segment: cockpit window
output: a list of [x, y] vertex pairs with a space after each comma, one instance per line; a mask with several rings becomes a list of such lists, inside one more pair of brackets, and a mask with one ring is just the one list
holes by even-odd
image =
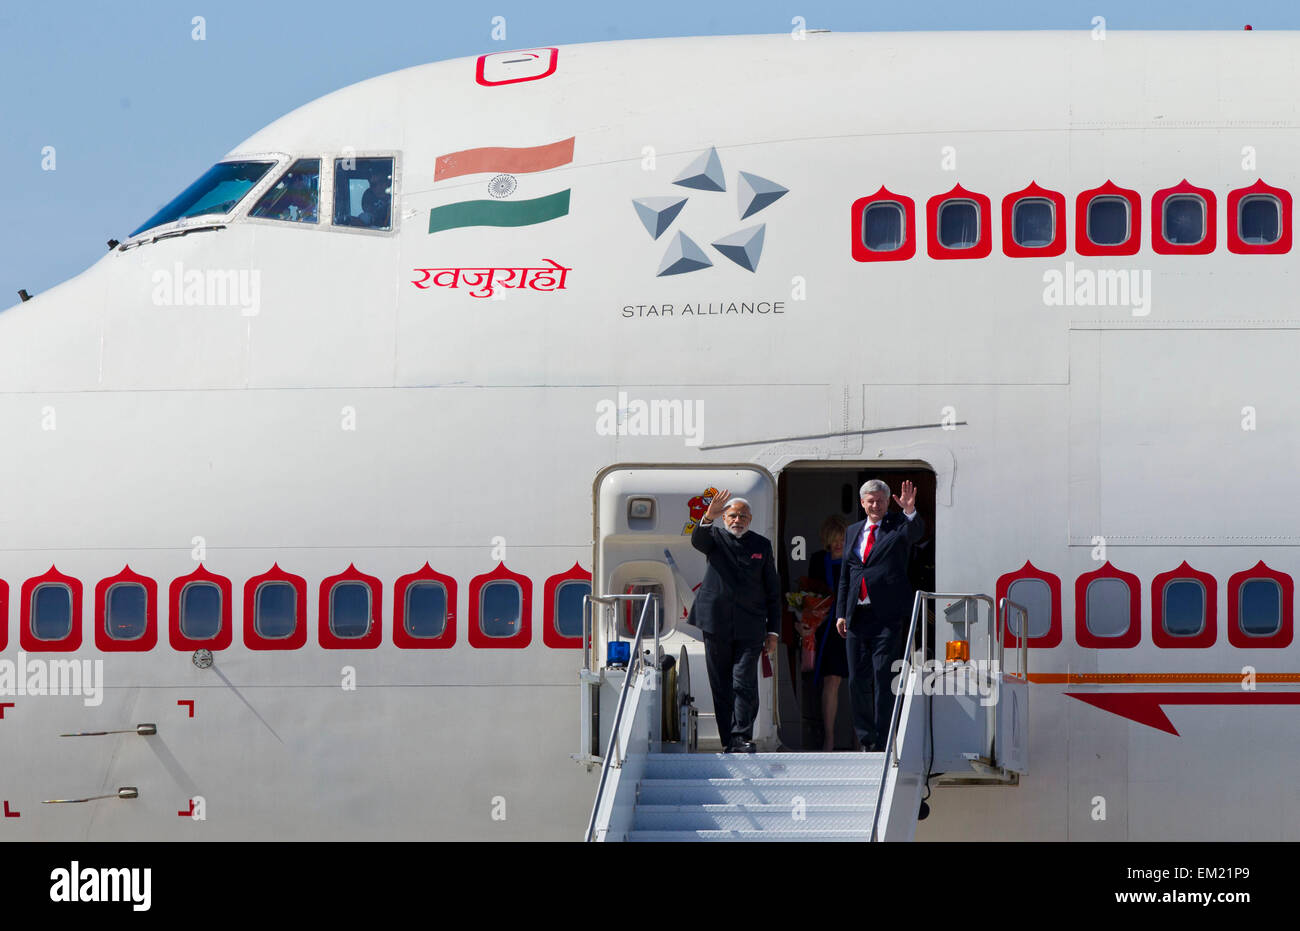
[[392, 158], [351, 158], [335, 159], [334, 206], [334, 225], [386, 230], [391, 228]]
[[316, 223], [318, 218], [320, 159], [298, 159], [259, 200], [252, 210], [249, 216], [295, 222]]
[[275, 163], [271, 161], [237, 161], [216, 164], [142, 225], [130, 234], [134, 236], [146, 230], [185, 218], [203, 215], [225, 214], [232, 210]]

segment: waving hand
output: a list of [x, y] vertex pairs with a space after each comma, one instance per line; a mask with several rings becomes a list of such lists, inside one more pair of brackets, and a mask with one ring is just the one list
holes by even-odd
[[901, 485], [900, 494], [893, 497], [905, 513], [912, 513], [915, 509], [916, 488], [914, 484], [908, 480], [904, 480]]

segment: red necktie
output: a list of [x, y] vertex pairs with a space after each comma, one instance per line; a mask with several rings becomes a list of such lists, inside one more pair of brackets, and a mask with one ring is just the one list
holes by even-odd
[[[862, 560], [864, 565], [872, 549], [876, 530], [879, 525], [876, 524], [869, 527], [865, 545], [862, 556]], [[868, 598], [867, 587], [864, 577], [861, 581], [860, 601]]]

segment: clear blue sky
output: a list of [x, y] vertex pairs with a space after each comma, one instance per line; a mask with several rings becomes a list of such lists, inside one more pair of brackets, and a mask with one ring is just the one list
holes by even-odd
[[[1088, 29], [1093, 15], [1105, 15], [1109, 29], [1240, 29], [1244, 23], [1271, 30], [1300, 29], [1300, 7], [1290, 0], [1231, 4], [1217, 0], [1129, 0], [1109, 6], [1099, 0], [949, 0], [913, 2], [770, 0], [718, 3], [683, 0], [640, 2], [470, 2], [451, 4], [417, 0], [359, 3], [336, 0], [284, 3], [273, 0], [45, 0], [0, 0], [0, 174], [5, 180], [5, 206], [0, 234], [0, 307], [9, 306], [21, 286], [36, 294], [83, 270], [105, 252], [108, 238], [122, 238], [243, 138], [305, 102], [357, 81], [417, 64], [514, 48], [635, 38], [789, 32], [792, 16], [803, 16], [809, 27], [845, 32], [951, 29]], [[492, 17], [506, 17], [506, 42], [491, 41]], [[192, 17], [205, 17], [206, 40], [192, 40]], [[42, 149], [54, 146], [56, 170], [42, 171]]]

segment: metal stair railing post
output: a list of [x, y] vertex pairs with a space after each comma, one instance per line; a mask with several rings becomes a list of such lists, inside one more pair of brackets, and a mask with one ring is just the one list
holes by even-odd
[[998, 636], [1000, 649], [999, 654], [999, 670], [1001, 670], [1004, 657], [1005, 636], [1009, 631], [1008, 621], [1009, 609], [1013, 609], [1019, 612], [1021, 623], [1018, 629], [1021, 633], [1016, 636], [1018, 666], [1016, 672], [1017, 678], [1027, 678], [1028, 672], [1027, 644], [1028, 634], [1028, 612], [1026, 608], [1005, 596], [999, 601], [1000, 620]]
[[[1026, 608], [1004, 596], [998, 603], [998, 622], [996, 626], [998, 641], [998, 663], [996, 670], [998, 675], [1004, 674], [1005, 637], [1008, 630], [1007, 623], [1010, 608], [1019, 612], [1020, 622], [1017, 640], [1017, 663], [1016, 678], [1028, 681], [1028, 663], [1027, 650], [1028, 628], [1028, 612]], [[994, 753], [991, 757], [994, 765], [998, 765], [998, 756], [1000, 749], [996, 743], [997, 723], [995, 702], [990, 707], [990, 720], [994, 735]], [[999, 681], [999, 696], [1001, 686]]]
[[658, 665], [659, 641], [659, 616], [657, 596], [648, 593], [635, 595], [587, 596], [591, 602], [614, 607], [621, 601], [634, 601], [640, 599], [644, 601], [630, 653], [626, 672], [612, 726], [609, 743], [602, 764], [600, 779], [584, 840], [590, 843], [593, 839], [598, 813], [609, 778], [610, 769], [615, 766], [621, 767], [624, 757], [620, 742], [620, 733], [628, 696], [635, 673], [647, 665], [640, 654], [647, 614], [653, 615], [655, 648], [650, 666], [656, 669]]
[[[1001, 639], [997, 607], [993, 599], [987, 595], [980, 594], [972, 597], [984, 602], [988, 606], [987, 623], [986, 662], [985, 673], [991, 677], [1000, 675], [1004, 651], [1004, 645]], [[986, 706], [985, 717], [986, 730], [984, 746], [988, 748], [988, 758], [990, 765], [996, 766], [996, 742], [997, 698]], [[995, 641], [997, 658], [996, 663], [994, 659]], [[1000, 681], [996, 685], [1000, 690]]]
[[[896, 755], [894, 751], [895, 736], [900, 718], [904, 697], [912, 668], [913, 647], [918, 620], [926, 593], [919, 591], [915, 594], [911, 621], [905, 641], [903, 664], [898, 681], [900, 685], [891, 714], [890, 725], [886, 743], [885, 758], [882, 766], [880, 784], [877, 795], [870, 836], [872, 842], [878, 841], [879, 833], [879, 822], [884, 793], [888, 780], [890, 767], [896, 763]], [[924, 662], [925, 641], [924, 636], [924, 624], [922, 624], [922, 661]]]

